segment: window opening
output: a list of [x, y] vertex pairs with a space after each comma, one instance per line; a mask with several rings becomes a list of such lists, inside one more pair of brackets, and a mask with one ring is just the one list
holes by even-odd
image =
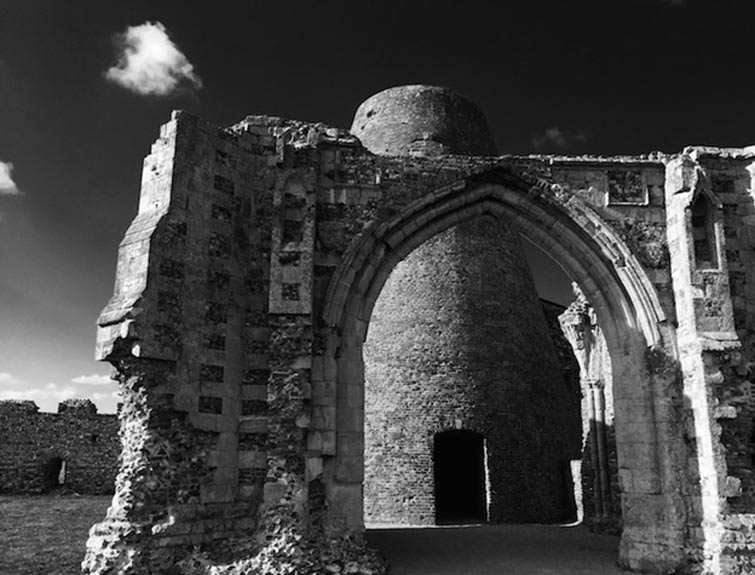
[[691, 224], [695, 265], [697, 269], [716, 269], [718, 265], [717, 247], [715, 239], [715, 232], [713, 212], [713, 207], [709, 199], [703, 194], [699, 194], [693, 201], [691, 208]]

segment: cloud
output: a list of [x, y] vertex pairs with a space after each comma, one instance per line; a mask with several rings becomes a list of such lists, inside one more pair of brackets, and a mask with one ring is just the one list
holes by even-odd
[[0, 161], [0, 195], [16, 195], [21, 193], [14, 181], [11, 174], [14, 167], [12, 163]]
[[19, 379], [6, 372], [0, 372], [0, 385], [17, 385], [21, 383]]
[[99, 385], [108, 384], [112, 382], [110, 375], [92, 374], [90, 375], [84, 375], [78, 376], [72, 379], [70, 383], [81, 385]]
[[[80, 376], [72, 379], [70, 384], [62, 385], [52, 382], [42, 385], [29, 383], [6, 372], [0, 372], [0, 400], [33, 400], [43, 412], [56, 412], [59, 402], [72, 398], [89, 399], [95, 402], [100, 413], [115, 412], [117, 403], [122, 401], [117, 385], [106, 376], [96, 374]], [[102, 384], [101, 387], [91, 387], [95, 384]]]
[[117, 51], [118, 64], [106, 70], [105, 78], [137, 94], [144, 95], [166, 96], [190, 89], [202, 89], [202, 79], [194, 72], [194, 68], [183, 53], [169, 37], [166, 29], [161, 22], [146, 22], [140, 25], [128, 27], [125, 32], [116, 35], [114, 41]]
[[[70, 399], [77, 396], [76, 389], [72, 386], [60, 386], [54, 383], [49, 383], [42, 388], [30, 388], [26, 387], [5, 389], [0, 389], [0, 400], [11, 399], [24, 399], [33, 400], [44, 399], [61, 401], [65, 399]], [[7, 382], [1, 382], [13, 385], [19, 385], [23, 386], [23, 382], [16, 379], [14, 384]]]
[[540, 149], [546, 147], [550, 147], [565, 148], [575, 143], [586, 143], [589, 139], [589, 135], [582, 131], [576, 132], [565, 131], [557, 126], [553, 126], [546, 129], [541, 133], [531, 136], [531, 143], [535, 148]]

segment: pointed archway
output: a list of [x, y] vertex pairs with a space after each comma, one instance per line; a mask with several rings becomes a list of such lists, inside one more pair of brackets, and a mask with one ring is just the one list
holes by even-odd
[[681, 452], [679, 424], [665, 394], [674, 379], [674, 341], [665, 323], [665, 313], [650, 281], [622, 239], [592, 208], [556, 185], [516, 174], [503, 166], [484, 174], [468, 178], [412, 202], [391, 219], [367, 228], [353, 244], [332, 280], [326, 295], [322, 317], [324, 349], [323, 363], [335, 366], [332, 383], [337, 389], [335, 456], [325, 461], [329, 504], [325, 527], [332, 532], [363, 530], [361, 485], [364, 471], [364, 405], [353, 398], [363, 397], [364, 375], [362, 348], [374, 304], [394, 265], [427, 239], [456, 224], [486, 213], [499, 218], [553, 257], [580, 286], [594, 308], [605, 335], [611, 359], [615, 389], [616, 430], [625, 523], [620, 550], [620, 563], [635, 570], [649, 564], [674, 567], [684, 560], [685, 511], [678, 494], [685, 470], [675, 463], [675, 453]]

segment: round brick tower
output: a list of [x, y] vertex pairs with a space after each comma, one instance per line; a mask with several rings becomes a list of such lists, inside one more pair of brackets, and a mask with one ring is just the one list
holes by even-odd
[[483, 114], [478, 107], [449, 88], [419, 85], [389, 88], [367, 99], [356, 111], [351, 130], [372, 153], [387, 155], [421, 155], [436, 156], [446, 154], [471, 155], [497, 155], [497, 149]]
[[[572, 503], [568, 476], [569, 460], [580, 458], [579, 404], [564, 382], [539, 299], [517, 235], [508, 231], [506, 222], [484, 216], [457, 225], [428, 240], [395, 267], [375, 305], [364, 350], [365, 366], [365, 521], [375, 523], [432, 524], [437, 521], [548, 522], [568, 519]], [[494, 155], [497, 150], [480, 108], [448, 88], [407, 86], [386, 90], [366, 100], [357, 111], [351, 131], [374, 153], [385, 155]]]

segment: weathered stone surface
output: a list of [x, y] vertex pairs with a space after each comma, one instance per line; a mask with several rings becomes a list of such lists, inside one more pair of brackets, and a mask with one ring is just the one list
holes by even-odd
[[[419, 117], [434, 107], [406, 105], [408, 133], [387, 123], [377, 139], [392, 145], [392, 129], [409, 156], [375, 156], [346, 131], [274, 117], [252, 116], [230, 129], [218, 128], [180, 111], [165, 125], [145, 162], [139, 211], [120, 246], [115, 293], [100, 317], [97, 357], [115, 364], [125, 397], [121, 425], [123, 458], [109, 517], [91, 531], [86, 572], [146, 575], [188, 558], [193, 545], [211, 562], [264, 561], [298, 573], [322, 572], [298, 546], [305, 538], [336, 552], [363, 531], [361, 434], [364, 427], [362, 347], [381, 288], [399, 262], [432, 237], [482, 216], [499, 218], [513, 233], [522, 233], [556, 259], [581, 288], [601, 330], [610, 373], [623, 529], [619, 560], [626, 567], [666, 573], [684, 569], [713, 574], [747, 573], [751, 560], [751, 523], [755, 507], [752, 450], [752, 366], [755, 361], [755, 216], [752, 188], [755, 149], [687, 148], [681, 154], [622, 157], [469, 156], [464, 141], [480, 137], [480, 122], [467, 122], [472, 132], [465, 132], [453, 106], [426, 121]], [[610, 415], [609, 385], [592, 387], [596, 414]], [[615, 485], [610, 454], [606, 485]], [[432, 88], [415, 92], [434, 96], [445, 92]], [[457, 109], [469, 119], [467, 104]]]

